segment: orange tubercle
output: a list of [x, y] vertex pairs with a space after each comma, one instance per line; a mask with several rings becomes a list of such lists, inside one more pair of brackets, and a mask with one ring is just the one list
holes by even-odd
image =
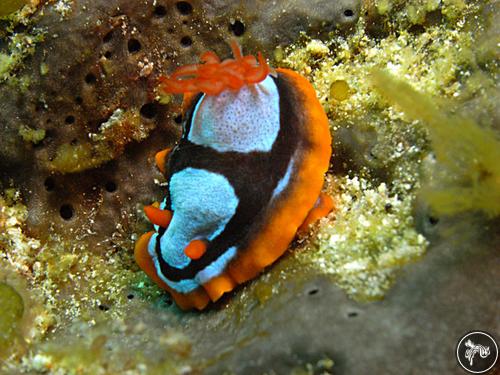
[[144, 206], [144, 211], [146, 215], [152, 224], [159, 225], [160, 227], [167, 228], [172, 218], [172, 212], [168, 210], [163, 210], [154, 206], [155, 205]]
[[160, 151], [155, 154], [155, 162], [158, 169], [164, 174], [166, 173], [166, 169], [165, 167], [167, 158], [172, 149], [171, 147]]
[[192, 240], [184, 250], [185, 255], [194, 260], [201, 258], [206, 251], [207, 249], [207, 244], [205, 241], [201, 240]]
[[243, 56], [237, 42], [231, 41], [231, 48], [233, 53], [234, 59], [227, 59], [221, 62], [219, 57], [213, 52], [205, 52], [199, 57], [203, 64], [193, 64], [184, 66], [179, 68], [169, 77], [162, 76], [159, 78], [161, 90], [166, 93], [187, 93], [202, 92], [208, 95], [217, 95], [227, 89], [238, 90], [245, 85], [254, 84], [263, 81], [271, 71], [267, 63], [259, 51], [256, 59], [253, 55]]

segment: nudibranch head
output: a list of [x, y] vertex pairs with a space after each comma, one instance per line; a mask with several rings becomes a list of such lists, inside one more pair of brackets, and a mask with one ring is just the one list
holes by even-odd
[[136, 243], [135, 254], [137, 263], [157, 284], [169, 292], [180, 307], [202, 309], [211, 301], [215, 301], [238, 285], [254, 277], [283, 254], [298, 231], [305, 231], [310, 223], [329, 213], [334, 202], [320, 193], [331, 155], [331, 142], [328, 120], [312, 86], [305, 78], [290, 70], [278, 68], [274, 75], [262, 56], [243, 56], [237, 44], [232, 42], [234, 58], [222, 61], [211, 51], [200, 56], [203, 63], [179, 68], [169, 77], [161, 77], [160, 87], [164, 92], [184, 94], [183, 134], [176, 147], [158, 152], [154, 159], [169, 183], [163, 202], [145, 207], [145, 213], [156, 229], [142, 236]]
[[265, 79], [271, 70], [267, 63], [259, 51], [257, 58], [251, 55], [243, 56], [237, 43], [233, 40], [231, 47], [233, 53], [234, 59], [227, 59], [223, 61], [212, 51], [207, 51], [200, 56], [201, 64], [193, 64], [184, 66], [179, 68], [169, 77], [163, 76], [159, 78], [160, 82], [160, 90], [166, 93], [174, 93], [174, 94], [203, 92], [208, 95], [217, 95], [226, 89], [239, 90], [245, 85], [259, 83]]

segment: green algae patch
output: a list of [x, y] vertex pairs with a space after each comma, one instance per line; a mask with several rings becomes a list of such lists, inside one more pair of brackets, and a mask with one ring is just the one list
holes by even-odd
[[390, 102], [400, 107], [411, 120], [421, 120], [427, 130], [432, 143], [432, 148], [436, 159], [429, 169], [429, 173], [433, 176], [423, 190], [423, 197], [437, 214], [451, 215], [469, 210], [478, 210], [484, 212], [491, 217], [500, 215], [500, 139], [500, 135], [492, 129], [479, 126], [473, 119], [455, 115], [450, 115], [435, 105], [432, 98], [416, 91], [407, 83], [395, 78], [383, 70], [374, 70], [372, 79], [377, 90]]
[[349, 96], [349, 87], [348, 83], [344, 80], [336, 80], [331, 84], [330, 89], [330, 97], [336, 100], [341, 101], [346, 100]]
[[26, 142], [30, 142], [34, 144], [38, 144], [39, 143], [45, 138], [46, 134], [45, 130], [43, 129], [34, 129], [27, 126], [22, 125], [19, 129], [19, 134], [23, 139]]
[[18, 329], [18, 326], [21, 322], [24, 310], [24, 304], [22, 298], [12, 286], [4, 282], [0, 282], [0, 353], [6, 352], [12, 341]]
[[18, 10], [28, 2], [25, 0], [3, 0], [1, 5], [0, 6], [0, 17], [4, 17]]
[[152, 125], [146, 125], [141, 122], [139, 112], [135, 110], [124, 111], [117, 108], [108, 120], [100, 125], [98, 133], [89, 133], [90, 140], [79, 144], [64, 144], [58, 147], [56, 154], [52, 161], [48, 162], [48, 166], [51, 170], [63, 173], [75, 173], [94, 168], [114, 159], [123, 153], [126, 145], [131, 142], [144, 140], [152, 129]]
[[[7, 49], [6, 49], [8, 53], [0, 53], [0, 82], [12, 79], [18, 70], [22, 68], [24, 59], [34, 54], [35, 50], [37, 44], [44, 40], [45, 34], [44, 30], [37, 28], [33, 28], [29, 34], [28, 32], [22, 33], [16, 33], [8, 38]], [[0, 40], [2, 39], [0, 34]]]

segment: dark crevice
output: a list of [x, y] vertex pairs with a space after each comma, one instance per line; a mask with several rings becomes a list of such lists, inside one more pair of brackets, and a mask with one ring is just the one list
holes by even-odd
[[318, 293], [319, 291], [319, 289], [315, 288], [313, 289], [312, 289], [308, 291], [308, 295], [314, 295]]
[[353, 10], [350, 9], [346, 9], [344, 12], [344, 16], [349, 18], [354, 16], [354, 14]]
[[178, 124], [181, 124], [183, 120], [183, 118], [181, 114], [178, 115], [174, 117], [174, 122]]
[[44, 182], [44, 184], [46, 191], [53, 191], [55, 188], [55, 182], [53, 177], [47, 177]]
[[103, 40], [104, 43], [107, 43], [111, 41], [113, 36], [113, 30], [110, 31], [106, 34], [104, 35]]

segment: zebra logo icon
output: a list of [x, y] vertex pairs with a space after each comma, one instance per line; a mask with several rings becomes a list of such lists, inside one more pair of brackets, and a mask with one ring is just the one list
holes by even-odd
[[461, 338], [456, 349], [456, 357], [461, 367], [469, 373], [480, 374], [486, 373], [494, 367], [498, 359], [498, 345], [491, 335], [482, 331], [475, 331], [468, 333]]

